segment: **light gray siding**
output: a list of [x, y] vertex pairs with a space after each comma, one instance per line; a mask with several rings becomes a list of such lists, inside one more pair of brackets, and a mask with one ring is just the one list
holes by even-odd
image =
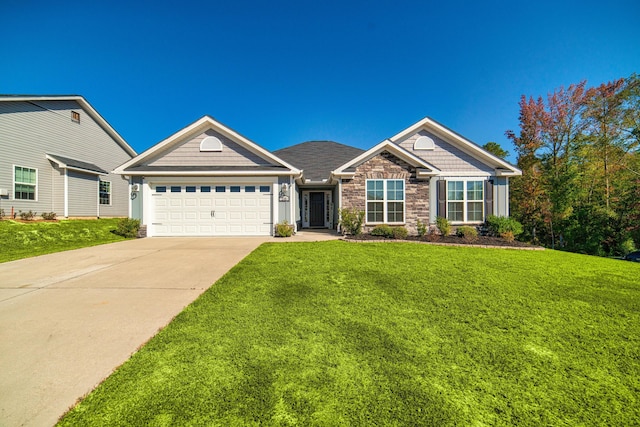
[[68, 195], [69, 193], [68, 214], [69, 217], [98, 217], [98, 199], [97, 195], [98, 183], [98, 176], [69, 171], [68, 174]]
[[509, 207], [509, 181], [507, 177], [499, 177], [494, 180], [494, 198], [495, 216], [510, 216]]
[[[473, 172], [494, 173], [494, 168], [485, 164], [453, 145], [445, 141], [439, 137], [425, 130], [422, 130], [398, 143], [401, 147], [428, 162], [444, 172]], [[434, 140], [435, 146], [433, 150], [414, 150], [414, 142], [421, 136], [427, 136]]]
[[[151, 166], [254, 166], [270, 165], [273, 164], [235, 142], [215, 131], [211, 129], [195, 137], [188, 139], [183, 143], [179, 143], [170, 149], [160, 154], [145, 164]], [[217, 137], [222, 143], [222, 151], [217, 152], [209, 151], [200, 151], [200, 143], [208, 136]]]
[[[55, 211], [59, 217], [63, 217], [64, 191], [64, 172], [58, 169], [46, 158], [46, 154], [54, 154], [94, 164], [107, 171], [111, 171], [131, 158], [125, 149], [116, 142], [108, 132], [83, 109], [79, 103], [73, 100], [45, 100], [23, 101], [1, 100], [0, 107], [0, 188], [7, 188], [10, 193], [9, 198], [3, 200], [2, 206], [8, 214], [13, 206], [15, 212], [32, 210], [39, 213]], [[18, 200], [14, 199], [14, 165], [38, 169], [37, 201]], [[120, 175], [110, 174], [102, 178], [112, 182], [112, 206], [102, 211], [104, 216], [128, 216], [128, 184]], [[93, 210], [88, 216], [97, 216], [97, 183], [91, 194], [81, 194], [82, 199], [90, 199], [94, 201]], [[72, 111], [80, 113], [80, 122], [72, 120]]]
[[143, 181], [142, 177], [138, 176], [134, 176], [131, 180], [132, 184], [139, 184], [139, 191], [135, 192], [131, 192], [131, 218], [143, 221]]

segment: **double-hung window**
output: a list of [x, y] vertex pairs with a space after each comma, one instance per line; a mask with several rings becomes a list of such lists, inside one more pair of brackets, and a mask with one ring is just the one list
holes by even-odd
[[111, 203], [111, 182], [105, 181], [99, 181], [99, 201], [100, 205], [110, 205]]
[[484, 219], [484, 181], [480, 180], [462, 180], [458, 181], [447, 181], [447, 218], [453, 222], [482, 222]]
[[21, 200], [37, 200], [37, 194], [36, 190], [37, 186], [37, 170], [35, 169], [18, 166], [14, 166], [14, 199]]
[[405, 186], [403, 180], [389, 179], [381, 179], [377, 180], [366, 180], [366, 213], [367, 223], [404, 223], [405, 193]]

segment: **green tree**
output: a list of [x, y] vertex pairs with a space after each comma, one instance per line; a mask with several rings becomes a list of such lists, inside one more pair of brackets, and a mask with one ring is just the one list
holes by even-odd
[[505, 150], [497, 143], [493, 141], [488, 142], [482, 146], [482, 148], [500, 158], [505, 159], [510, 155], [509, 151]]

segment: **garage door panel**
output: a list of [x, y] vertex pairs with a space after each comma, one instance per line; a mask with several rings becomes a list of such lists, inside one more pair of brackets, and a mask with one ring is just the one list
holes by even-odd
[[[272, 234], [271, 205], [272, 193], [253, 191], [249, 190], [245, 192], [246, 186], [226, 185], [226, 191], [208, 192], [200, 192], [200, 185], [196, 185], [196, 192], [186, 192], [186, 185], [171, 184], [165, 186], [167, 190], [172, 187], [180, 187], [181, 192], [172, 192], [152, 193], [154, 217], [153, 221], [154, 235], [177, 236], [200, 236], [261, 235], [268, 235]], [[241, 189], [239, 192], [229, 192], [231, 186]], [[254, 190], [260, 188], [258, 184], [251, 186]], [[202, 184], [208, 186], [215, 187], [210, 183]], [[154, 185], [151, 191], [155, 191]]]

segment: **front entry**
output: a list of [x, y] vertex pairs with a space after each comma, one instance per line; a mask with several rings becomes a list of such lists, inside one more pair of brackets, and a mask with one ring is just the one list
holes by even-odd
[[325, 227], [325, 204], [324, 206], [325, 192], [310, 192], [309, 226], [314, 227]]

